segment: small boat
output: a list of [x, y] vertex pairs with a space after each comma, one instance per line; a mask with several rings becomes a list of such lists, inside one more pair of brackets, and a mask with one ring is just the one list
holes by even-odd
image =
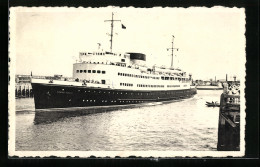
[[217, 102], [212, 102], [214, 101], [210, 102], [206, 102], [205, 106], [206, 104], [207, 106], [208, 107], [220, 107], [220, 104]]

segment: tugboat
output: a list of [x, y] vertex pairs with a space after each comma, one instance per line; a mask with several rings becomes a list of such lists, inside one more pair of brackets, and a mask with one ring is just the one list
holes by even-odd
[[[111, 22], [110, 47], [110, 51], [84, 52], [79, 52], [79, 62], [73, 64], [73, 78], [61, 78], [58, 80], [53, 80], [32, 78], [32, 87], [34, 92], [35, 110], [46, 109], [59, 109], [63, 110], [69, 108], [84, 108], [92, 106], [105, 106], [126, 105], [150, 102], [166, 101], [176, 99], [192, 97], [197, 91], [195, 86], [191, 86], [192, 82], [192, 76], [181, 70], [173, 68], [173, 60], [171, 62], [171, 68], [157, 67], [155, 66], [149, 67], [145, 64], [146, 60], [146, 55], [142, 53], [131, 52], [119, 53], [113, 53], [112, 48], [114, 20], [112, 12], [112, 20], [106, 20]], [[172, 41], [172, 47], [167, 49], [172, 51], [172, 60], [173, 58], [174, 45], [174, 35]]]

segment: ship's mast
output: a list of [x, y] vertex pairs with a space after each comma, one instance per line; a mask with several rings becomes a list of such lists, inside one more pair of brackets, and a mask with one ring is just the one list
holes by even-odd
[[111, 33], [109, 34], [110, 38], [110, 50], [112, 53], [113, 39], [113, 32], [114, 22], [117, 21], [122, 21], [120, 20], [114, 20], [113, 17], [114, 15], [112, 11], [112, 19], [110, 20], [105, 20], [105, 22], [110, 21], [111, 23]]
[[172, 37], [172, 47], [171, 48], [167, 48], [167, 52], [169, 50], [171, 50], [171, 57], [172, 55], [171, 64], [171, 68], [173, 68], [173, 63], [174, 49], [176, 49], [178, 51], [179, 48], [174, 48], [174, 38], [175, 38], [173, 34]]

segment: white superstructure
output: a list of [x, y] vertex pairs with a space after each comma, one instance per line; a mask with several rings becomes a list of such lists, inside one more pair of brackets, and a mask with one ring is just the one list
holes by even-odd
[[187, 76], [186, 73], [178, 69], [161, 68], [153, 66], [154, 67], [149, 67], [145, 66], [145, 55], [140, 53], [122, 53], [100, 52], [79, 52], [79, 59], [80, 59], [78, 63], [73, 64], [73, 78], [75, 78], [82, 82], [89, 83], [94, 83], [107, 85], [108, 87], [116, 89], [139, 90], [169, 90], [190, 89], [191, 81], [191, 76]]

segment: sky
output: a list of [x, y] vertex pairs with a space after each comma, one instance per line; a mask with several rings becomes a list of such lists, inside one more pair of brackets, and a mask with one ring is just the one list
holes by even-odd
[[[239, 78], [243, 77], [245, 69], [245, 18], [244, 9], [234, 8], [215, 7], [211, 8], [196, 7], [190, 8], [151, 8], [147, 9], [137, 8], [119, 8], [115, 7], [97, 8], [68, 8], [64, 7], [54, 8], [39, 8], [17, 7], [11, 9], [10, 21], [9, 23], [11, 40], [10, 41], [10, 55], [14, 57], [16, 74], [30, 74], [32, 70], [33, 75], [49, 75], [60, 74], [71, 78], [73, 65], [78, 57], [80, 52], [85, 51], [89, 52], [96, 51], [100, 42], [103, 50], [110, 51], [109, 37], [106, 33], [110, 33], [110, 23], [103, 20], [110, 20], [112, 12], [114, 12], [114, 19], [121, 20], [121, 22], [116, 22], [114, 26], [113, 52], [138, 52], [146, 54], [148, 65], [164, 65], [168, 68], [171, 64], [171, 52], [166, 49], [171, 47], [172, 35], [174, 35], [174, 47], [180, 50], [174, 52], [174, 68], [179, 67], [188, 73], [192, 73], [194, 79], [225, 79], [227, 73], [230, 78], [235, 75]], [[126, 29], [121, 29], [121, 24], [125, 25]]]

